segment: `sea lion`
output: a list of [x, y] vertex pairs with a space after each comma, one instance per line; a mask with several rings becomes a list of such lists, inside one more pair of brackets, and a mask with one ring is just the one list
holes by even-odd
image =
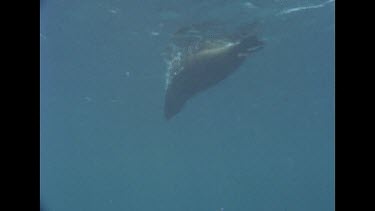
[[175, 45], [172, 51], [172, 55], [167, 62], [168, 66], [167, 77], [167, 83], [164, 108], [164, 117], [168, 120], [180, 112], [187, 101], [196, 94], [220, 82], [234, 72], [246, 59], [252, 53], [259, 50], [264, 46], [264, 42], [257, 38], [257, 36], [252, 29], [248, 33], [238, 32], [229, 35], [217, 36], [213, 33], [204, 34], [194, 26], [190, 31], [185, 26], [183, 36], [186, 37], [181, 37], [181, 30], [178, 31], [178, 39], [182, 39], [185, 42], [183, 47]]

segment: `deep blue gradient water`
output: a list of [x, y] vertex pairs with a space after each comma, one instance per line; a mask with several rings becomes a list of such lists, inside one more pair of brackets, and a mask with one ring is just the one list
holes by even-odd
[[[334, 50], [335, 2], [323, 0], [143, 0], [83, 0], [79, 1], [59, 0], [42, 1], [40, 14], [41, 102], [40, 180], [41, 202], [44, 210], [62, 211], [69, 210], [89, 210], [168, 211], [318, 211], [334, 211], [334, 203], [334, 103], [335, 75]], [[173, 32], [180, 27], [207, 20], [218, 20], [230, 23], [247, 22], [255, 19], [260, 20], [261, 37], [266, 41], [265, 48], [253, 55], [231, 76], [216, 86], [192, 98], [178, 115], [170, 121], [166, 121], [163, 116], [166, 66], [162, 55]]]

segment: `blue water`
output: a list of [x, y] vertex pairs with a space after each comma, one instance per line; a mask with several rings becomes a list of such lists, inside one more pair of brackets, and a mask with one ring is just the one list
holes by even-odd
[[[334, 188], [334, 76], [335, 72], [334, 51], [335, 1], [317, 0], [235, 0], [231, 1], [219, 0], [122, 0], [85, 0], [77, 1], [50, 0], [42, 1], [40, 18], [41, 98], [40, 184], [41, 202], [44, 210], [62, 211], [69, 210], [188, 211], [278, 211], [334, 211]], [[219, 20], [231, 23], [245, 22], [256, 19], [261, 21], [261, 36], [266, 42], [265, 48], [253, 55], [231, 76], [216, 86], [192, 98], [178, 115], [170, 121], [165, 121], [163, 114], [166, 66], [163, 59], [163, 53], [173, 32], [180, 27], [193, 23], [209, 20]]]

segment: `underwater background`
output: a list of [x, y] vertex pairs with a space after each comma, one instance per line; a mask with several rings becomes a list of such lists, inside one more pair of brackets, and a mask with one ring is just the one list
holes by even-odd
[[[63, 211], [68, 210], [193, 211], [278, 211], [331, 211], [335, 209], [334, 161], [335, 155], [334, 114], [335, 100], [335, 0], [105, 0], [47, 0], [40, 3], [40, 25], [40, 197], [43, 210]], [[235, 73], [217, 85], [191, 99], [179, 114], [169, 121], [164, 120], [163, 111], [166, 76], [166, 66], [163, 55], [173, 33], [181, 27], [200, 22], [214, 20], [237, 24], [257, 20], [260, 24], [260, 36], [265, 42], [264, 49], [250, 56]]]

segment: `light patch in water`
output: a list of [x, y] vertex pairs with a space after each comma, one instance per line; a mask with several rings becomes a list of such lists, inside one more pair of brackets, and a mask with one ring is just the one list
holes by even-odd
[[257, 8], [253, 3], [249, 2], [244, 2], [243, 5], [248, 8], [251, 9]]
[[277, 15], [282, 15], [289, 14], [295, 12], [306, 10], [315, 9], [324, 7], [328, 4], [333, 2], [336, 0], [329, 0], [321, 4], [309, 6], [295, 7], [296, 8], [287, 9], [282, 11]]
[[160, 33], [155, 31], [152, 31], [151, 34], [152, 36], [156, 36], [160, 35]]
[[117, 8], [110, 8], [112, 9], [108, 9], [108, 12], [114, 15], [118, 14], [120, 10]]

